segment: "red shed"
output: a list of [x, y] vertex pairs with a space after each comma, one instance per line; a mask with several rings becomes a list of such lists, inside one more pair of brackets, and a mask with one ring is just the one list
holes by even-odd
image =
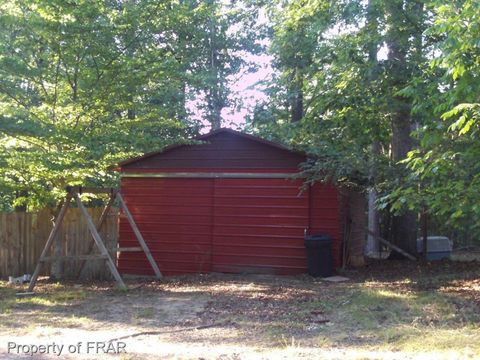
[[[306, 273], [306, 253], [304, 245], [304, 232], [329, 234], [333, 238], [334, 266], [340, 266], [341, 241], [340, 194], [334, 186], [317, 184], [301, 190], [303, 180], [291, 178], [306, 159], [305, 155], [260, 138], [227, 129], [220, 129], [198, 138], [203, 143], [192, 145], [177, 145], [120, 163], [121, 179], [121, 191], [127, 204], [161, 271], [166, 275], [206, 272], [297, 274]], [[143, 253], [129, 253], [120, 253], [118, 264], [121, 272], [131, 274], [151, 274], [151, 269]], [[126, 218], [120, 217], [119, 243], [121, 247], [137, 246], [136, 241]]]

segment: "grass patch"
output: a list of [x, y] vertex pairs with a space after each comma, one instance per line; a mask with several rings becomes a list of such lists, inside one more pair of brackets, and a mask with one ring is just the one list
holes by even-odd
[[155, 309], [151, 307], [147, 307], [145, 308], [141, 308], [136, 310], [136, 314], [135, 317], [138, 318], [144, 318], [142, 319], [152, 318], [155, 314]]
[[0, 281], [0, 314], [6, 314], [10, 313], [12, 309], [15, 305], [15, 296], [16, 290], [10, 287], [8, 287], [7, 282], [3, 281]]
[[62, 289], [58, 290], [44, 294], [25, 298], [20, 298], [16, 299], [16, 304], [21, 305], [26, 305], [52, 307], [62, 305], [67, 305], [73, 302], [80, 301], [86, 299], [87, 295], [86, 291], [73, 289], [71, 290]]
[[274, 324], [271, 323], [266, 325], [263, 329], [264, 333], [271, 341], [276, 341], [274, 340], [281, 341], [279, 340], [285, 337], [285, 328], [283, 324], [284, 323], [280, 323]]
[[63, 317], [61, 321], [62, 326], [65, 327], [70, 328], [74, 328], [90, 326], [92, 323], [92, 319], [82, 316], [77, 316], [73, 315], [69, 317]]
[[[81, 289], [69, 288], [59, 284], [49, 284], [38, 293], [33, 296], [27, 297], [16, 297], [16, 293], [24, 290], [20, 288], [2, 281], [0, 284], [0, 319], [1, 327], [12, 329], [24, 328], [25, 324], [21, 319], [29, 319], [30, 323], [40, 323], [44, 325], [65, 322], [69, 328], [80, 324], [85, 323], [85, 319], [73, 318], [68, 317], [69, 312], [67, 307], [79, 301], [83, 301], [87, 298], [88, 293]], [[13, 317], [9, 314], [27, 312], [29, 317]]]
[[478, 317], [473, 308], [457, 308], [455, 299], [448, 295], [439, 292], [425, 291], [418, 291], [391, 289], [384, 285], [368, 283], [352, 285], [341, 292], [338, 298], [338, 308], [332, 311], [330, 315], [335, 325], [327, 329], [321, 329], [318, 338], [318, 345], [335, 344], [335, 346], [367, 350], [419, 352], [434, 352], [441, 351], [446, 352], [452, 349], [463, 350], [480, 356], [480, 344], [477, 340], [480, 336], [480, 327], [478, 322], [465, 323], [464, 318], [476, 319]]
[[338, 303], [335, 301], [324, 299], [314, 299], [316, 300], [304, 302], [301, 307], [301, 311], [308, 312], [314, 311], [315, 310], [322, 311], [326, 313], [333, 311], [334, 309], [338, 307]]

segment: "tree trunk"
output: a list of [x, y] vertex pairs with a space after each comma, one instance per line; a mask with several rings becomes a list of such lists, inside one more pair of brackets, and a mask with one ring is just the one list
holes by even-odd
[[360, 267], [365, 265], [364, 250], [365, 245], [367, 220], [366, 213], [366, 198], [364, 193], [353, 190], [349, 194], [349, 217], [351, 220], [351, 227], [349, 243], [349, 264], [354, 267]]
[[[392, 158], [395, 164], [407, 157], [407, 153], [412, 149], [410, 109], [409, 105], [403, 102], [404, 99], [396, 98], [399, 107], [392, 117]], [[412, 254], [416, 254], [417, 220], [417, 214], [412, 211], [405, 211], [403, 214], [392, 217], [392, 242], [399, 247]], [[398, 176], [402, 176], [403, 170], [403, 166], [397, 164]]]
[[[397, 163], [406, 158], [408, 153], [412, 149], [411, 128], [411, 105], [409, 100], [404, 97], [397, 95], [398, 91], [405, 87], [410, 79], [407, 61], [407, 54], [409, 50], [409, 37], [412, 35], [410, 30], [411, 26], [405, 16], [404, 1], [400, 0], [393, 0], [386, 2], [388, 31], [387, 32], [387, 43], [389, 50], [388, 57], [392, 91], [391, 106], [392, 150], [392, 159], [397, 170], [397, 176], [400, 177], [404, 175], [403, 167]], [[417, 215], [411, 211], [407, 211], [401, 215], [394, 216], [392, 220], [392, 242], [409, 253], [416, 254]]]
[[377, 193], [375, 189], [371, 188], [368, 194], [368, 225], [369, 233], [367, 238], [367, 242], [365, 248], [365, 253], [368, 257], [368, 255], [374, 256], [379, 253], [379, 242], [377, 237], [372, 235], [373, 234], [379, 235], [379, 215], [377, 209], [376, 210]]
[[[371, 150], [370, 173], [371, 184], [368, 194], [368, 227], [369, 231], [365, 248], [365, 254], [370, 255], [379, 253], [379, 242], [377, 237], [370, 234], [379, 235], [379, 214], [376, 208], [377, 192], [375, 188], [377, 175], [377, 165], [376, 160], [380, 153], [380, 146], [378, 128], [374, 128], [374, 139]], [[369, 68], [368, 79], [372, 85], [375, 80], [378, 66], [377, 54], [379, 46], [378, 25], [378, 11], [373, 0], [369, 0], [367, 7], [367, 22], [366, 26], [370, 42], [367, 44]]]
[[[211, 130], [215, 130], [221, 128], [221, 111], [224, 107], [219, 76], [219, 58], [217, 40], [217, 26], [214, 15], [210, 19], [210, 57], [209, 61], [210, 69], [211, 83], [207, 92], [207, 100], [208, 112], [207, 117], [211, 126]], [[209, 5], [214, 5], [214, 0], [209, 0]]]
[[[27, 210], [27, 206], [24, 202], [22, 205], [17, 205], [14, 207], [14, 211], [17, 212], [26, 212]], [[17, 198], [22, 197], [27, 197], [28, 195], [28, 191], [24, 190], [20, 190], [15, 193], [15, 197]]]
[[304, 114], [303, 93], [303, 74], [301, 73], [301, 69], [297, 68], [295, 71], [293, 86], [291, 97], [291, 122], [299, 122], [302, 118]]

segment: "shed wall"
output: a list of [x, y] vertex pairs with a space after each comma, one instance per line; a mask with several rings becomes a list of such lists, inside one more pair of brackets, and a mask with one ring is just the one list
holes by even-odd
[[312, 234], [327, 234], [331, 236], [333, 241], [332, 246], [334, 268], [339, 268], [341, 265], [342, 239], [342, 213], [340, 197], [338, 189], [331, 185], [317, 184], [316, 184], [310, 188], [310, 221], [309, 232]]
[[[122, 192], [132, 214], [162, 272], [167, 275], [216, 271], [221, 272], [247, 272], [281, 274], [297, 274], [306, 272], [306, 261], [304, 243], [304, 229], [309, 228], [311, 232], [329, 233], [334, 241], [334, 266], [340, 265], [340, 235], [338, 193], [333, 186], [316, 185], [310, 190], [300, 192], [302, 180], [266, 179], [133, 178], [124, 177], [122, 181]], [[153, 274], [143, 253], [125, 253], [119, 255], [119, 267], [122, 273], [143, 274]], [[136, 246], [136, 240], [125, 218], [120, 217], [120, 247]]]

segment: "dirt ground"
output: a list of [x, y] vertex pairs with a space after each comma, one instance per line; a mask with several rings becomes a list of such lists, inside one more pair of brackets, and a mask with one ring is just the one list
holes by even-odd
[[[461, 263], [446, 261], [422, 264], [404, 261], [373, 262], [361, 270], [343, 272], [350, 281], [333, 283], [305, 276], [294, 277], [210, 274], [167, 278], [161, 281], [131, 281], [129, 291], [118, 291], [111, 283], [82, 284], [75, 283], [55, 284], [39, 281], [35, 297], [17, 298], [14, 293], [25, 288], [0, 282], [0, 359], [32, 357], [36, 359], [92, 359], [97, 358], [142, 359], [437, 359], [480, 358], [480, 262]], [[40, 349], [41, 345], [51, 345], [49, 349]]]

